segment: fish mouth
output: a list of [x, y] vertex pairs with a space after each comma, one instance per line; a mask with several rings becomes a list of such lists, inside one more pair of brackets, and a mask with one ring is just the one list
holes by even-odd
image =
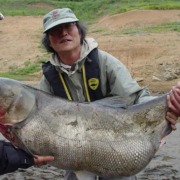
[[5, 123], [7, 124], [0, 123], [0, 131], [5, 138], [10, 141], [13, 145], [21, 148], [29, 154], [33, 156], [34, 156], [32, 152], [29, 149], [23, 142], [19, 137], [15, 131], [13, 130], [14, 126], [13, 124]]

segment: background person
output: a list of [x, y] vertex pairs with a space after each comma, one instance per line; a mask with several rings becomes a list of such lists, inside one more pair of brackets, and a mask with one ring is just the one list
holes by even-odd
[[3, 20], [4, 18], [3, 14], [1, 12], [0, 14], [0, 20]]

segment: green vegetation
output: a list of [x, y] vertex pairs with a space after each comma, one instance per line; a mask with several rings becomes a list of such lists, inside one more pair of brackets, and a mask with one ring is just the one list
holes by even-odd
[[[9, 15], [13, 16], [22, 15], [24, 16], [29, 15], [34, 16], [43, 15], [51, 10], [55, 8], [59, 8], [68, 7], [72, 9], [80, 20], [86, 21], [89, 24], [94, 23], [99, 18], [105, 15], [111, 15], [129, 11], [132, 10], [139, 10], [156, 9], [160, 10], [169, 9], [180, 9], [180, 0], [129, 0], [71, 0], [46, 0], [42, 1], [38, 0], [0, 0], [0, 10], [5, 16]], [[33, 63], [29, 61], [25, 63], [23, 67], [19, 67], [15, 66], [10, 67], [8, 72], [4, 73], [0, 73], [0, 76], [7, 77], [20, 80], [26, 80], [30, 77], [35, 73], [41, 71], [41, 60], [39, 59]], [[117, 35], [122, 34], [150, 33], [172, 31], [180, 32], [180, 22], [172, 22], [170, 23], [165, 23], [154, 26], [143, 27], [134, 29], [123, 29], [119, 31], [113, 32]], [[96, 29], [90, 33], [99, 33], [105, 35], [109, 33], [107, 29]], [[46, 57], [41, 59], [47, 59]]]
[[45, 58], [40, 58], [42, 59], [39, 59], [35, 62], [31, 62], [29, 61], [25, 62], [23, 66], [21, 67], [19, 67], [15, 65], [10, 66], [8, 71], [6, 72], [0, 72], [0, 77], [12, 78], [14, 79], [21, 80], [25, 80], [25, 79], [27, 80], [33, 76], [33, 74], [40, 71], [41, 70], [41, 66], [42, 60], [40, 60]]
[[0, 11], [6, 15], [13, 15], [11, 16], [20, 15], [43, 15], [53, 8], [57, 8], [68, 7], [74, 10], [74, 11], [80, 19], [88, 21], [94, 19], [98, 18], [104, 15], [111, 14], [115, 14], [124, 12], [132, 10], [153, 9], [180, 9], [180, 1], [178, 0], [158, 0], [160, 1], [154, 0], [92, 0], [46, 0], [42, 1], [38, 0], [0, 0]]
[[[180, 22], [168, 22], [166, 23], [161, 23], [163, 24], [149, 26], [136, 28], [123, 29], [115, 32], [113, 33], [117, 35], [124, 34], [137, 34], [152, 33], [169, 32], [171, 31], [180, 32]], [[106, 32], [105, 32], [106, 34], [108, 33]]]

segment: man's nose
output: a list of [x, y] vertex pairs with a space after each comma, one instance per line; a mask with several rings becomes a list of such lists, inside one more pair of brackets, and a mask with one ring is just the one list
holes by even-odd
[[65, 35], [67, 35], [67, 28], [63, 26], [62, 28], [61, 26], [61, 29], [60, 34]]

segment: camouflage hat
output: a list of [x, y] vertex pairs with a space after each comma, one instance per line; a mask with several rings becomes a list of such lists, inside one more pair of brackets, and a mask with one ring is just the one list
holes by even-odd
[[60, 9], [55, 9], [46, 14], [43, 19], [44, 32], [46, 32], [50, 29], [60, 24], [74, 22], [79, 21], [71, 9], [67, 8], [64, 8]]

